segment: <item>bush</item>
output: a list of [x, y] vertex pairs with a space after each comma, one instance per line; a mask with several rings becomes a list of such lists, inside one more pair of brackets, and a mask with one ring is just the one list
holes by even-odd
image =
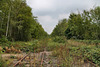
[[4, 36], [3, 35], [0, 39], [0, 43], [3, 43], [8, 42], [8, 39]]
[[4, 46], [10, 46], [8, 45], [12, 43], [9, 41], [8, 41], [7, 37], [3, 36], [2, 36], [0, 39], [0, 44]]
[[95, 47], [89, 46], [82, 46], [80, 47], [72, 47], [70, 48], [71, 52], [75, 52], [72, 54], [77, 54], [78, 56], [78, 54], [83, 56], [85, 60], [86, 59], [87, 59], [95, 64], [100, 66], [100, 58], [99, 60], [100, 56], [100, 49]]
[[65, 37], [61, 37], [57, 36], [53, 38], [53, 41], [56, 42], [61, 43], [65, 43], [66, 42], [66, 38]]

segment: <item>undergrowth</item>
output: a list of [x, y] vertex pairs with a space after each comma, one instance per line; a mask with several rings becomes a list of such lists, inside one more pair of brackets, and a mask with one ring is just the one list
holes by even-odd
[[7, 67], [6, 61], [3, 60], [1, 56], [0, 57], [0, 67]]
[[[57, 38], [45, 38], [41, 40], [35, 40], [27, 42], [22, 42], [18, 41], [20, 42], [16, 41], [18, 42], [13, 42], [9, 45], [8, 46], [10, 48], [12, 46], [17, 49], [20, 49], [21, 51], [26, 53], [29, 52], [29, 51], [34, 53], [35, 52], [41, 52], [45, 50], [48, 51], [52, 51], [52, 55], [53, 57], [57, 57], [58, 62], [57, 62], [59, 66], [64, 67], [71, 67], [75, 65], [78, 66], [82, 67], [80, 66], [85, 63], [87, 60], [91, 62], [97, 66], [100, 66], [100, 45], [98, 44], [99, 45], [95, 45], [93, 44], [99, 43], [100, 43], [100, 42], [95, 40], [96, 41], [92, 41], [78, 40], [69, 40], [63, 39], [59, 37], [55, 37]], [[2, 45], [3, 50], [6, 46], [5, 44], [3, 47]], [[2, 64], [2, 60], [0, 60], [0, 63], [2, 66], [1, 62]]]
[[[89, 45], [83, 45], [81, 44], [77, 46], [78, 45], [69, 45], [69, 43], [65, 44], [67, 45], [59, 45], [61, 46], [57, 47], [56, 48], [53, 52], [53, 56], [56, 57], [60, 58], [59, 59], [60, 64], [58, 65], [65, 67], [72, 67], [74, 65], [78, 65], [78, 66], [83, 64], [84, 63], [86, 62], [84, 61], [89, 61], [93, 63], [94, 64], [96, 65], [94, 66], [100, 66], [100, 49], [95, 46]], [[76, 44], [78, 43], [73, 43]], [[73, 40], [72, 42], [74, 42]], [[100, 48], [100, 45], [99, 46]]]

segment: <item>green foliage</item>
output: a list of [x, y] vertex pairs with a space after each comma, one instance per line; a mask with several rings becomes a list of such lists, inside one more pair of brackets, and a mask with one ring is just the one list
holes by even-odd
[[0, 38], [3, 34], [4, 35], [6, 36], [8, 40], [13, 41], [28, 41], [34, 38], [34, 39], [37, 38], [41, 38], [43, 35], [44, 37], [48, 35], [47, 34], [39, 23], [37, 22], [36, 17], [33, 16], [31, 12], [32, 9], [28, 6], [27, 5], [25, 0], [6, 0], [8, 1], [4, 0], [1, 0], [0, 3], [0, 12], [1, 10], [0, 15]]
[[[25, 53], [30, 52], [37, 52], [45, 50], [44, 49], [44, 44], [45, 42], [41, 40], [31, 40], [33, 41], [23, 42], [18, 41], [20, 42], [14, 42], [8, 47], [13, 46], [17, 49], [19, 49], [23, 52], [27, 52]], [[46, 41], [47, 43], [47, 40]]]
[[90, 10], [91, 11], [87, 11], [83, 10], [85, 11], [81, 14], [73, 14], [75, 13], [70, 14], [70, 16], [68, 20], [68, 29], [67, 27], [65, 34], [66, 32], [66, 37], [69, 38], [69, 39], [74, 37], [74, 39], [91, 39], [92, 40], [99, 39], [98, 35], [99, 37], [99, 33], [97, 32], [99, 32], [98, 28], [99, 30], [98, 23], [95, 21], [99, 21], [99, 17], [98, 19], [96, 19], [91, 16], [95, 15], [96, 16], [95, 12], [93, 11], [97, 10], [97, 11], [100, 9], [95, 9], [97, 8]]
[[82, 47], [81, 52], [82, 50], [83, 55], [87, 58], [92, 62], [100, 66], [100, 58], [99, 60], [100, 56], [100, 49], [95, 47], [90, 47], [86, 46], [88, 47], [84, 46], [86, 47]]
[[16, 49], [19, 49], [24, 52], [29, 52], [29, 51], [33, 52], [37, 50], [37, 49], [40, 45], [38, 40], [33, 40], [35, 41], [23, 42], [16, 42], [12, 43], [14, 47], [15, 45]]
[[[58, 64], [61, 66], [68, 67], [66, 66], [70, 67], [72, 65], [76, 66], [77, 64], [75, 63], [78, 63], [78, 66], [83, 64], [83, 62], [87, 61], [87, 60], [93, 63], [97, 66], [100, 66], [100, 49], [95, 46], [91, 45], [81, 45], [81, 42], [80, 45], [76, 46], [77, 45], [71, 45], [73, 44], [69, 45], [68, 43], [65, 45], [60, 45], [59, 47], [55, 47], [55, 49], [53, 49], [53, 56], [58, 58], [60, 63]], [[76, 44], [75, 41], [74, 43]], [[80, 62], [83, 61], [82, 63]], [[71, 64], [72, 63], [74, 64]]]
[[3, 36], [0, 38], [0, 42], [1, 46], [8, 46], [12, 43], [9, 41], [8, 41], [7, 37]]
[[71, 45], [70, 49], [73, 54], [81, 56], [85, 59], [84, 60], [88, 59], [90, 61], [100, 66], [100, 61], [99, 56], [100, 58], [99, 53], [100, 55], [100, 49], [96, 47], [93, 47], [89, 45], [90, 46], [82, 46], [82, 45], [78, 47], [72, 47]]
[[70, 14], [68, 21], [68, 27], [65, 32], [68, 39], [72, 38], [77, 39], [83, 39], [83, 20], [80, 14], [76, 15], [78, 14], [71, 13], [73, 14]]
[[28, 47], [31, 52], [36, 52], [37, 50], [40, 46], [39, 41], [38, 40], [34, 40], [30, 46]]
[[99, 45], [100, 41], [100, 40], [77, 40], [75, 41], [82, 42], [88, 44], [92, 44]]
[[40, 24], [36, 22], [36, 24], [37, 25], [33, 26], [31, 36], [32, 34], [32, 38], [36, 39], [40, 39], [44, 37], [48, 36], [48, 35], [44, 30]]
[[53, 38], [53, 41], [56, 42], [61, 43], [65, 43], [66, 42], [66, 38], [64, 37], [57, 36]]
[[0, 43], [4, 43], [8, 42], [8, 39], [4, 36], [3, 35], [0, 39]]
[[95, 8], [90, 10], [91, 11], [88, 11], [84, 10], [83, 13], [79, 14], [81, 13], [75, 14], [76, 13], [71, 13], [68, 19], [68, 21], [65, 20], [67, 19], [64, 19], [58, 23], [58, 26], [57, 24], [53, 31], [51, 35], [52, 36], [66, 36], [68, 40], [69, 39], [74, 39], [89, 40], [99, 40], [100, 38], [100, 7], [99, 6]]
[[67, 27], [67, 21], [68, 20], [64, 19], [60, 21], [59, 22], [57, 26], [56, 24], [56, 26], [51, 34], [51, 36], [64, 36], [65, 35], [65, 31]]
[[60, 45], [64, 45], [64, 43], [61, 43], [55, 42], [52, 40], [53, 41], [49, 41], [47, 46], [47, 50], [50, 51], [51, 51], [55, 49], [60, 47]]

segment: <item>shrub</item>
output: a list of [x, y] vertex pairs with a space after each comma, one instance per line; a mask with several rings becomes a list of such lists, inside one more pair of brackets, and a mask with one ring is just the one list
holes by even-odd
[[9, 44], [12, 44], [10, 43], [12, 42], [8, 41], [7, 37], [3, 36], [0, 38], [0, 45], [1, 43], [4, 47], [4, 45], [9, 46]]
[[3, 35], [0, 39], [0, 43], [3, 43], [8, 42], [8, 39], [4, 36]]
[[66, 42], [66, 38], [65, 37], [61, 37], [57, 36], [53, 38], [53, 41], [56, 42], [61, 43], [65, 43]]

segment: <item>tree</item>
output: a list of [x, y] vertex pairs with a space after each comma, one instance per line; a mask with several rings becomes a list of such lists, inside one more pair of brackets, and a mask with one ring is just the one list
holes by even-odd
[[68, 39], [70, 38], [83, 39], [83, 34], [84, 30], [83, 27], [84, 23], [83, 25], [83, 20], [81, 16], [81, 14], [77, 14], [73, 13], [71, 14], [70, 15], [68, 21], [68, 27], [65, 32]]
[[67, 21], [68, 20], [64, 19], [60, 21], [59, 22], [57, 26], [56, 24], [56, 26], [51, 34], [51, 36], [64, 36], [65, 35], [65, 31], [67, 28]]
[[94, 28], [95, 32], [95, 35], [97, 39], [100, 39], [100, 7], [99, 6], [95, 8], [90, 10], [91, 17], [94, 23], [96, 28]]
[[86, 39], [91, 40], [93, 40], [100, 39], [100, 7], [95, 7], [97, 8], [92, 9], [89, 11], [84, 10], [83, 13], [80, 14], [79, 12], [78, 14], [72, 13], [70, 14], [67, 25], [68, 26], [64, 27], [64, 25], [60, 24], [57, 25], [53, 31], [52, 34], [56, 36], [57, 35], [58, 36], [62, 36], [61, 33], [61, 31], [62, 33], [65, 28], [65, 36], [69, 39], [71, 38], [78, 39], [83, 39], [81, 40], [85, 39], [88, 40]]
[[[39, 38], [41, 36], [47, 35], [47, 34], [42, 27], [35, 19], [36, 18], [32, 15], [31, 11], [32, 9], [28, 6], [27, 5], [25, 1], [26, 0], [0, 0], [0, 12], [1, 10], [0, 15], [0, 21], [1, 19], [0, 24], [0, 37], [3, 35], [7, 37], [9, 40], [22, 41], [27, 41], [32, 39], [32, 37], [37, 38]], [[37, 34], [34, 34], [35, 33]]]

